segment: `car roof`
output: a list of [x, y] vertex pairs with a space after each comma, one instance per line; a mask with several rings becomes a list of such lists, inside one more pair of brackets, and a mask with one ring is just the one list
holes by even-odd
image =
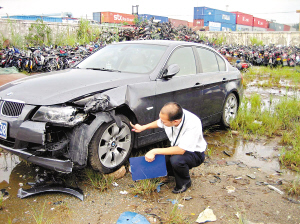
[[172, 46], [189, 45], [196, 45], [200, 46], [209, 47], [206, 45], [200, 44], [193, 42], [180, 41], [168, 40], [136, 40], [132, 41], [127, 41], [115, 43], [116, 44], [142, 44], [157, 45]]

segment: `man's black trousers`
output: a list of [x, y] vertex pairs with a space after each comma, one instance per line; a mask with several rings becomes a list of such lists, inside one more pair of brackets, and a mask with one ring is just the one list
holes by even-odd
[[196, 167], [203, 163], [205, 159], [205, 155], [204, 152], [200, 153], [201, 152], [191, 152], [187, 151], [182, 155], [176, 155], [166, 156], [166, 163], [169, 177], [170, 176], [175, 176], [176, 186], [177, 189], [181, 189], [184, 185], [188, 184], [191, 180], [190, 178], [189, 169]]

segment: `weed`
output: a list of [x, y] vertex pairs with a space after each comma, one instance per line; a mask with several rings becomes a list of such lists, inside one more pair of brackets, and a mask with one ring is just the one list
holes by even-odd
[[299, 176], [294, 180], [292, 181], [288, 184], [287, 185], [285, 188], [286, 192], [290, 195], [295, 196], [300, 196], [300, 176]]
[[171, 211], [163, 222], [163, 223], [170, 224], [185, 224], [194, 223], [190, 221], [189, 222], [188, 218], [185, 218], [179, 209], [179, 204], [176, 203], [173, 207]]
[[251, 45], [258, 45], [259, 46], [263, 45], [263, 41], [261, 40], [259, 40], [255, 37], [251, 37], [250, 39]]
[[36, 46], [48, 45], [52, 42], [52, 38], [51, 35], [52, 31], [50, 27], [42, 22], [44, 21], [40, 19], [38, 19], [37, 18], [36, 23], [31, 24], [30, 29], [29, 27], [29, 32], [27, 36], [25, 36], [26, 41], [31, 45]]
[[86, 178], [87, 179], [89, 184], [102, 192], [108, 189], [109, 189], [112, 184], [114, 180], [114, 178], [108, 175], [104, 175], [90, 168], [86, 168], [84, 171]]
[[3, 195], [4, 194], [0, 193], [0, 210], [4, 209], [3, 208], [3, 202], [4, 200]]
[[134, 187], [131, 192], [131, 193], [135, 195], [138, 194], [144, 196], [144, 195], [149, 196], [157, 189], [157, 187], [161, 181], [160, 182], [160, 178], [154, 178], [152, 179], [146, 179], [137, 181], [134, 183]]
[[44, 211], [46, 203], [45, 201], [41, 211], [40, 212], [36, 210], [28, 203], [29, 206], [31, 207], [32, 211], [30, 212], [34, 219], [37, 224], [47, 223], [51, 223], [51, 221], [46, 219], [46, 221], [44, 221], [45, 217], [44, 219]]

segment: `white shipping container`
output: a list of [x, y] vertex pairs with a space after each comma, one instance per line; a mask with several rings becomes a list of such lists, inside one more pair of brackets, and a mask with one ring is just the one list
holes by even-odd
[[291, 26], [290, 31], [297, 31], [297, 29], [293, 27], [292, 28]]
[[209, 31], [221, 31], [221, 23], [215, 22], [209, 22]]
[[253, 27], [253, 31], [267, 31], [267, 29], [265, 28], [257, 27]]
[[236, 31], [253, 31], [253, 27], [251, 26], [241, 25], [237, 24], [236, 27]]

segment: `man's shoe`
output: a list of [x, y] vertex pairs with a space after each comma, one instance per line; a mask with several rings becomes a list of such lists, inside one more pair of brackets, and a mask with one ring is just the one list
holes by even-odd
[[175, 187], [172, 191], [172, 193], [177, 194], [185, 192], [190, 186], [191, 188], [191, 181], [186, 184], [184, 185], [183, 186], [181, 189], [179, 189]]

